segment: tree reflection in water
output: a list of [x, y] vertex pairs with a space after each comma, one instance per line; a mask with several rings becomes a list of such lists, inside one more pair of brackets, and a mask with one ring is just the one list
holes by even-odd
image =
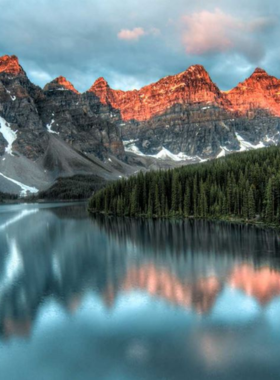
[[[199, 221], [151, 221], [104, 217], [89, 218], [83, 204], [66, 207], [29, 208], [0, 214], [0, 330], [3, 339], [13, 335], [27, 336], [31, 333], [33, 324], [40, 309], [49, 299], [54, 299], [69, 313], [73, 313], [79, 309], [86, 295], [91, 292], [98, 296], [103, 305], [112, 309], [120, 296], [125, 297], [135, 291], [141, 291], [154, 298], [162, 300], [176, 308], [180, 307], [201, 315], [210, 315], [221, 294], [227, 289], [239, 291], [256, 301], [263, 308], [280, 294], [279, 239], [276, 233], [245, 226]], [[206, 355], [216, 355], [206, 348], [211, 346], [211, 337], [205, 337]]]

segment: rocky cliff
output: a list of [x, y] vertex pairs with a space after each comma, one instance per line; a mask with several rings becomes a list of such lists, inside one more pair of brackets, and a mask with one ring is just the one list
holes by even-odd
[[182, 104], [205, 103], [221, 105], [228, 105], [226, 97], [217, 87], [212, 81], [208, 74], [201, 65], [192, 66], [186, 71], [174, 76], [169, 76], [160, 80], [156, 83], [146, 86], [139, 90], [129, 91], [112, 90], [103, 78], [99, 78], [89, 90], [90, 93], [95, 93], [103, 104], [111, 105], [116, 109], [120, 109], [122, 120], [126, 121], [131, 120], [144, 121], [148, 120], [157, 115], [161, 114], [169, 108], [176, 104]]
[[139, 90], [127, 91], [113, 90], [103, 78], [98, 79], [88, 91], [98, 96], [102, 104], [110, 105], [121, 113], [120, 123], [123, 137], [126, 142], [126, 149], [142, 154], [148, 154], [161, 157], [177, 155], [177, 159], [205, 159], [225, 155], [233, 151], [240, 151], [268, 145], [279, 142], [280, 92], [280, 80], [267, 74], [264, 70], [258, 69], [246, 80], [230, 91], [224, 92], [219, 90], [203, 67], [196, 64], [180, 74], [164, 78]]
[[233, 152], [262, 147], [278, 143], [280, 138], [280, 80], [267, 74], [264, 70], [258, 69], [247, 79], [226, 93], [220, 90], [203, 67], [199, 65], [192, 66], [185, 71], [176, 75], [166, 77], [139, 90], [125, 91], [111, 89], [105, 78], [99, 78], [88, 91], [82, 94], [64, 77], [60, 76], [49, 83], [42, 89], [31, 83], [16, 56], [6, 56], [0, 57], [0, 191], [7, 191], [27, 193], [46, 188], [59, 176], [70, 176], [76, 174], [94, 174], [108, 180], [131, 174], [143, 170], [171, 167], [223, 156]]
[[[280, 117], [280, 80], [267, 74], [265, 70], [257, 68], [251, 76], [243, 82], [238, 84], [235, 88], [228, 92], [224, 93], [231, 104], [231, 110], [237, 111], [241, 114], [246, 115], [250, 117], [254, 117], [254, 110], [258, 109], [267, 110], [272, 115]], [[247, 111], [253, 111], [251, 113]]]
[[42, 89], [32, 84], [15, 56], [5, 56], [0, 59], [0, 190], [5, 191], [28, 193], [48, 186], [59, 176], [79, 174], [96, 174], [106, 179], [118, 178], [118, 172], [114, 168], [106, 167], [103, 162], [111, 155], [118, 159], [122, 159], [124, 155], [123, 145], [118, 127], [100, 115], [106, 115], [111, 107], [102, 105], [97, 96], [93, 94], [79, 94], [72, 84], [63, 77], [57, 78]]

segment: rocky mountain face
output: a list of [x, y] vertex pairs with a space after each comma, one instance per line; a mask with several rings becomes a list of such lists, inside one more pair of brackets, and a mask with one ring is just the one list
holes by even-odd
[[226, 92], [220, 91], [202, 66], [196, 65], [177, 75], [169, 76], [139, 90], [125, 92], [111, 89], [106, 81], [102, 78], [98, 79], [88, 92], [96, 94], [104, 105], [111, 105], [115, 110], [119, 110], [121, 115], [120, 124], [123, 138], [126, 142], [126, 149], [143, 154], [148, 154], [160, 157], [177, 155], [177, 159], [206, 159], [224, 155], [233, 151], [239, 151], [268, 145], [279, 141], [280, 93], [280, 80], [268, 75], [263, 69], [256, 69], [252, 76], [230, 91]]
[[219, 89], [202, 66], [196, 65], [179, 74], [166, 77], [139, 90], [125, 91], [111, 89], [105, 78], [99, 78], [88, 91], [82, 94], [65, 78], [61, 76], [49, 83], [42, 89], [31, 83], [16, 56], [5, 56], [0, 58], [0, 191], [19, 192], [25, 194], [49, 187], [57, 177], [78, 174], [94, 174], [105, 180], [109, 180], [132, 174], [140, 170], [167, 168], [224, 156], [232, 152], [247, 150], [278, 143], [280, 138], [280, 80], [267, 74], [264, 70], [258, 69], [246, 80], [230, 91], [224, 92]]
[[[31, 83], [15, 57], [10, 57], [5, 56], [0, 64], [0, 100], [2, 116], [13, 127], [18, 129], [16, 142], [13, 146], [15, 151], [19, 151], [29, 158], [35, 159], [46, 150], [41, 141], [34, 145], [34, 138], [39, 137], [48, 138], [48, 132], [60, 134], [67, 143], [86, 152], [89, 150], [79, 140], [92, 145], [90, 151], [101, 157], [108, 151], [119, 156], [123, 155], [123, 147], [118, 129], [113, 124], [103, 120], [99, 116], [101, 105], [99, 99], [93, 94], [80, 95], [70, 82], [61, 76], [45, 86], [43, 90]], [[31, 135], [22, 138], [27, 141], [21, 141], [21, 135], [27, 132]], [[56, 130], [59, 125], [59, 131]]]
[[104, 107], [99, 100], [94, 94], [79, 94], [72, 84], [64, 78], [60, 77], [43, 87], [43, 96], [37, 101], [38, 111], [43, 123], [51, 133], [59, 135], [68, 144], [75, 149], [85, 154], [94, 154], [102, 160], [108, 152], [122, 158], [124, 151], [119, 130], [116, 126], [109, 121], [99, 116], [102, 111], [108, 113], [111, 107], [109, 106]]
[[5, 56], [0, 59], [0, 133], [0, 185], [1, 191], [26, 192], [47, 187], [59, 176], [78, 174], [96, 174], [106, 179], [118, 178], [120, 173], [113, 167], [107, 167], [104, 163], [111, 154], [117, 162], [124, 157], [124, 150], [118, 127], [100, 116], [110, 112], [110, 106], [104, 106], [94, 94], [79, 94], [72, 84], [62, 77], [57, 78], [42, 89], [32, 84], [15, 56]]
[[[42, 95], [41, 89], [30, 82], [15, 56], [5, 56], [0, 59], [0, 115], [10, 126], [13, 131], [16, 131], [16, 138], [13, 144], [13, 150], [31, 159], [35, 159], [44, 153], [44, 145], [46, 142], [46, 137], [43, 132], [44, 130], [36, 105], [36, 99]], [[3, 155], [5, 151], [5, 147], [7, 143], [4, 133], [0, 134], [0, 154]]]
[[196, 66], [192, 66], [186, 71], [180, 74], [174, 76], [170, 76], [162, 79], [156, 83], [144, 87], [138, 91], [137, 90], [124, 92], [125, 91], [114, 90], [110, 89], [109, 85], [103, 78], [99, 78], [90, 89], [88, 92], [95, 93], [103, 104], [111, 105], [116, 109], [120, 109], [122, 120], [126, 121], [131, 120], [144, 121], [148, 120], [157, 115], [161, 114], [169, 108], [176, 104], [187, 104], [208, 102], [221, 105], [227, 105], [227, 98], [221, 93], [217, 87], [211, 80], [208, 74], [202, 66]]
[[254, 114], [249, 112], [258, 108], [269, 111], [272, 115], [280, 117], [280, 80], [267, 74], [265, 70], [257, 68], [251, 76], [243, 82], [238, 84], [235, 88], [225, 94], [230, 102], [232, 109], [244, 115], [252, 116], [253, 118]]

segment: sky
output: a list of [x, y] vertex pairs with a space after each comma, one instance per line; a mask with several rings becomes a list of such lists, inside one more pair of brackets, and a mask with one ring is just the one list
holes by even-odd
[[65, 76], [81, 92], [88, 90], [98, 77], [103, 76], [112, 88], [127, 90], [141, 87], [168, 75], [172, 75], [183, 71], [193, 64], [203, 64], [215, 83], [223, 90], [228, 90], [250, 75], [256, 67], [262, 67], [270, 74], [280, 78], [280, 0], [131, 0], [15, 0], [0, 0], [0, 22], [1, 28], [0, 55], [17, 55], [30, 80], [41, 87], [58, 76]]

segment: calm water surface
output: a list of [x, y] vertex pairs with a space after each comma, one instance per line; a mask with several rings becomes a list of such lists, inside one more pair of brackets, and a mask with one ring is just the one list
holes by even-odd
[[280, 379], [280, 240], [276, 233], [249, 227], [197, 221], [176, 222], [158, 221], [141, 221], [113, 218], [89, 218], [85, 204], [41, 205], [0, 206], [0, 380], [110, 380], [183, 379], [200, 380], [204, 379], [259, 380]]

